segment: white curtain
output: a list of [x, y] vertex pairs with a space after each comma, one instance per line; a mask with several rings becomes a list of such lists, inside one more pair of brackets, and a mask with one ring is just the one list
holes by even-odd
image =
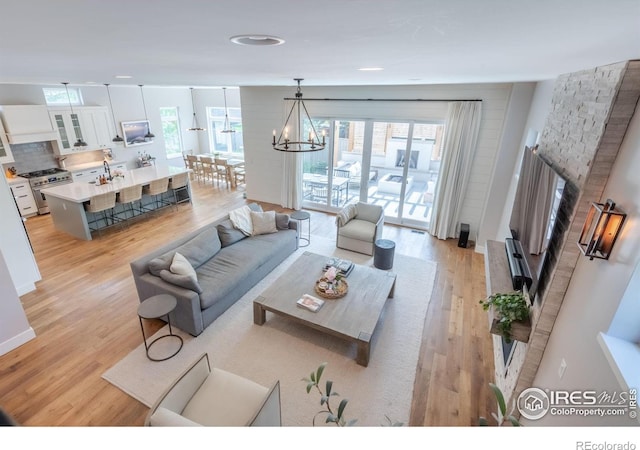
[[481, 116], [481, 102], [477, 101], [449, 102], [445, 127], [441, 166], [436, 187], [429, 233], [440, 239], [455, 238], [457, 233], [457, 226], [468, 183], [471, 167], [475, 154]]
[[282, 152], [283, 170], [283, 177], [281, 197], [282, 199], [281, 203], [283, 207], [297, 210], [301, 210], [302, 196], [302, 155], [297, 153], [292, 153]]

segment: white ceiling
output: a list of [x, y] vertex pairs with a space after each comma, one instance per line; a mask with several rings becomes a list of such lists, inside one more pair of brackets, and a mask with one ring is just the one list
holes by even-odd
[[[640, 0], [327, 0], [321, 1], [291, 0], [15, 0], [2, 2], [0, 32], [0, 83], [56, 84], [65, 81], [75, 84], [90, 82], [128, 85], [217, 86], [292, 85], [294, 78], [304, 78], [305, 85], [366, 85], [533, 81], [553, 78], [557, 75], [640, 57]], [[287, 42], [275, 47], [250, 47], [233, 44], [228, 38], [241, 34], [276, 35]], [[362, 72], [358, 67], [384, 67], [378, 72]], [[115, 80], [114, 75], [132, 75], [131, 80]]]

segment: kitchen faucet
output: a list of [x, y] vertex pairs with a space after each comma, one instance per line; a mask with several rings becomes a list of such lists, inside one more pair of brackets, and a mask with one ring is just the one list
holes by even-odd
[[107, 180], [111, 181], [113, 179], [111, 175], [110, 168], [110, 167], [107, 161], [105, 159], [103, 163], [105, 173], [108, 175], [107, 178]]

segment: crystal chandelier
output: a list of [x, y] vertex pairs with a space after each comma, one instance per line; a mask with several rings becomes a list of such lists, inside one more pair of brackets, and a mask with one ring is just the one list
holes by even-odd
[[[309, 152], [320, 151], [325, 148], [325, 136], [323, 131], [322, 136], [322, 142], [319, 138], [309, 114], [302, 98], [300, 83], [303, 79], [294, 79], [298, 84], [294, 102], [277, 139], [275, 129], [273, 132], [273, 138], [272, 145], [275, 150], [286, 152]], [[311, 128], [306, 139], [302, 138], [304, 121], [305, 116]], [[289, 135], [289, 122], [292, 118], [296, 121], [294, 127], [294, 135], [292, 140]]]

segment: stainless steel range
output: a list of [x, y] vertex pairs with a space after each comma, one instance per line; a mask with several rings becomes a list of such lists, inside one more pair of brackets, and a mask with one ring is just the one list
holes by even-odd
[[66, 170], [58, 168], [49, 169], [18, 174], [18, 176], [29, 179], [29, 181], [38, 209], [38, 214], [44, 214], [49, 213], [49, 209], [47, 203], [45, 195], [40, 191], [43, 189], [73, 182], [72, 177], [70, 172]]

